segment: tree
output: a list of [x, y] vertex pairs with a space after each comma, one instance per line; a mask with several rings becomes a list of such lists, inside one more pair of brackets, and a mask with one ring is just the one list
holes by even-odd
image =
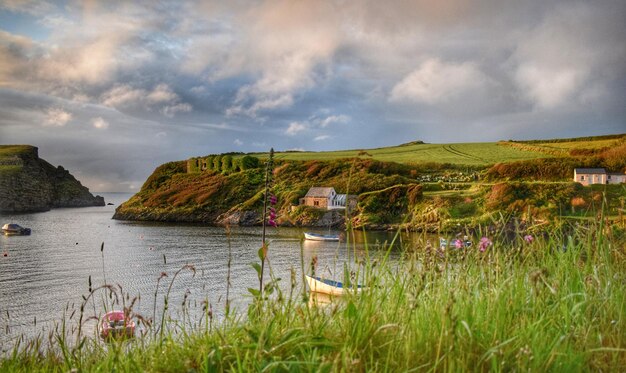
[[224, 172], [230, 172], [232, 169], [232, 165], [233, 157], [230, 155], [225, 155], [221, 157], [221, 171]]
[[260, 162], [258, 158], [252, 156], [246, 155], [241, 159], [242, 167], [243, 170], [258, 168], [260, 164]]

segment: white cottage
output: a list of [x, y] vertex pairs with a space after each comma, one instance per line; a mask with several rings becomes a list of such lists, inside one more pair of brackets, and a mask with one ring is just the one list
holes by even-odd
[[616, 173], [607, 173], [604, 168], [574, 168], [574, 181], [580, 183], [585, 186], [593, 184], [613, 184], [626, 183], [626, 174]]

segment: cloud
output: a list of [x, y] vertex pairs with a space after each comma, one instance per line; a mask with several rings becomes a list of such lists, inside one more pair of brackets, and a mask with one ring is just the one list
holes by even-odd
[[449, 101], [463, 96], [464, 95], [481, 88], [487, 82], [488, 78], [478, 69], [476, 65], [470, 62], [459, 63], [445, 63], [437, 58], [429, 58], [422, 63], [419, 67], [405, 77], [393, 87], [390, 97], [390, 101], [410, 101], [428, 104], [435, 104]]
[[174, 117], [177, 113], [183, 113], [192, 111], [192, 108], [190, 104], [184, 103], [177, 103], [179, 104], [165, 106], [161, 111], [165, 116], [170, 118]]
[[101, 117], [96, 117], [91, 120], [91, 122], [94, 128], [102, 130], [106, 129], [109, 127], [109, 123]]
[[291, 122], [288, 127], [285, 133], [290, 136], [294, 136], [299, 133], [307, 129], [307, 125], [305, 123], [299, 122]]
[[57, 108], [51, 107], [46, 112], [46, 118], [44, 122], [44, 126], [48, 126], [61, 127], [65, 126], [68, 122], [72, 120], [73, 114], [61, 108]]
[[177, 101], [179, 98], [177, 94], [175, 94], [167, 84], [161, 83], [155, 87], [152, 91], [148, 93], [146, 97], [146, 101], [150, 103], [157, 103], [170, 102]]
[[350, 121], [351, 120], [350, 116], [345, 115], [341, 114], [343, 115], [335, 115], [329, 116], [324, 119], [320, 121], [320, 125], [323, 129], [324, 128], [333, 123], [346, 123]]
[[126, 105], [138, 103], [144, 100], [149, 93], [142, 89], [138, 89], [134, 88], [127, 84], [120, 84], [115, 86], [106, 92], [101, 96], [101, 101], [104, 105], [112, 107], [122, 107]]
[[[576, 3], [572, 4], [560, 4], [545, 15], [541, 22], [522, 38], [512, 58], [512, 62], [515, 66], [514, 80], [524, 96], [540, 109], [553, 109], [563, 105], [576, 104], [594, 98], [601, 99], [601, 93], [611, 81], [624, 72], [624, 60], [626, 56], [626, 46], [623, 42], [623, 20], [619, 21], [620, 13], [595, 4]], [[622, 8], [621, 16], [626, 15]]]
[[317, 141], [321, 141], [326, 140], [331, 138], [331, 136], [327, 135], [321, 135], [316, 137], [312, 140]]
[[140, 106], [149, 111], [154, 107], [161, 106], [160, 112], [167, 117], [171, 118], [178, 113], [191, 112], [193, 107], [190, 104], [182, 102], [180, 98], [167, 84], [161, 83], [156, 86], [150, 91], [140, 88], [134, 88], [127, 84], [117, 85], [112, 88], [101, 95], [100, 99], [103, 105], [118, 108], [128, 108]]
[[[295, 103], [297, 94], [313, 88], [324, 72], [316, 69], [329, 63], [339, 45], [339, 31], [331, 3], [312, 1], [302, 1], [296, 2], [281, 0], [262, 2], [241, 11], [231, 18], [232, 25], [216, 22], [214, 36], [202, 39], [196, 38], [189, 47], [190, 52], [184, 65], [188, 71], [199, 72], [208, 68], [210, 79], [222, 79], [233, 75], [244, 74], [251, 76], [253, 81], [239, 87], [233, 104], [225, 111], [229, 115], [244, 115], [256, 118], [261, 112], [272, 111], [291, 107]], [[215, 14], [216, 9], [211, 7], [204, 11]]]
[[3, 0], [0, 4], [0, 9], [5, 9], [14, 12], [24, 13], [36, 16], [44, 15], [52, 11], [56, 7], [50, 3], [46, 1], [40, 0]]

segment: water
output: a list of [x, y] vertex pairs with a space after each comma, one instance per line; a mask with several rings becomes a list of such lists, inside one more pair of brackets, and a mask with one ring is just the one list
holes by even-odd
[[[104, 195], [106, 202], [112, 202], [115, 206], [57, 209], [45, 213], [0, 215], [0, 224], [14, 222], [33, 230], [30, 236], [0, 236], [0, 350], [7, 350], [19, 335], [30, 337], [40, 334], [45, 335], [61, 320], [66, 309], [68, 314], [80, 307], [82, 297], [89, 294], [89, 276], [94, 288], [105, 283], [119, 285], [132, 297], [141, 297], [133, 309], [146, 317], [152, 317], [157, 280], [164, 271], [168, 276], [162, 279], [156, 309], [163, 309], [163, 297], [175, 272], [188, 263], [196, 267], [195, 278], [188, 269], [181, 272], [172, 285], [170, 307], [175, 317], [186, 292], [193, 309], [200, 309], [202, 300], [208, 300], [217, 316], [223, 311], [226, 295], [229, 243], [232, 250], [230, 299], [234, 307], [241, 310], [249, 300], [247, 288], [258, 288], [257, 274], [249, 263], [259, 262], [257, 252], [261, 245], [261, 227], [233, 227], [229, 236], [224, 228], [194, 225], [116, 221], [111, 219], [115, 208], [132, 195], [112, 193]], [[301, 276], [301, 246], [306, 269], [315, 255], [318, 259], [317, 272], [332, 278], [341, 279], [343, 263], [364, 253], [364, 239], [359, 236], [354, 249], [347, 250], [345, 244], [304, 241], [301, 245], [302, 230], [294, 228], [268, 229], [269, 257], [275, 275], [282, 278], [281, 287], [289, 288], [291, 268], [296, 271], [299, 285]], [[374, 253], [382, 247], [375, 242], [391, 241], [393, 233], [368, 233], [369, 249]], [[97, 303], [89, 303], [88, 315], [98, 315], [103, 312], [102, 292]], [[104, 241], [104, 251], [99, 250]], [[318, 229], [317, 233], [329, 233]]]

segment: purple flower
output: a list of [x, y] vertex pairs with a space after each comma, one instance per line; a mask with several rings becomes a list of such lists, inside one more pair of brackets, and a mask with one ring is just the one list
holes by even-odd
[[271, 218], [268, 220], [268, 224], [273, 227], [277, 227], [277, 223]]
[[463, 242], [461, 240], [457, 239], [458, 240], [455, 240], [454, 244], [457, 249], [461, 249], [463, 246]]
[[277, 198], [274, 194], [270, 195], [269, 200], [269, 201], [271, 205], [276, 205], [277, 203]]
[[534, 237], [532, 235], [528, 234], [529, 235], [525, 235], [524, 238], [525, 241], [530, 244], [531, 243], [534, 241]]
[[480, 240], [479, 244], [479, 248], [481, 252], [482, 252], [486, 251], [488, 247], [492, 245], [492, 241], [488, 238], [486, 237], [482, 237]]

